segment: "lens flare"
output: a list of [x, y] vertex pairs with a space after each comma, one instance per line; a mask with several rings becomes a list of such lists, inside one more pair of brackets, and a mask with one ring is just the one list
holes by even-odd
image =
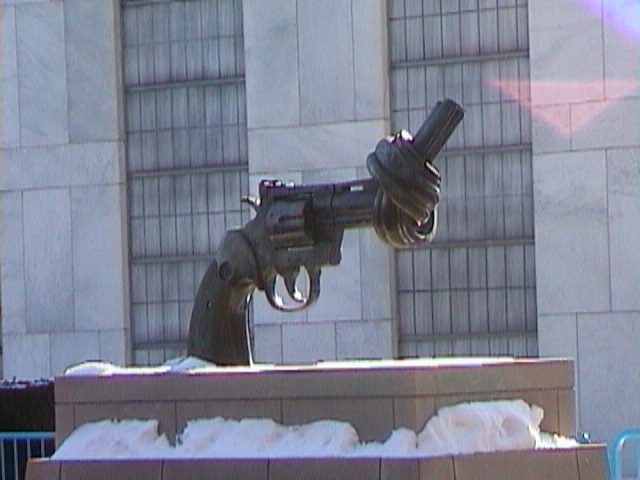
[[580, 0], [581, 3], [585, 5], [597, 15], [602, 14], [604, 19], [635, 39], [640, 41], [640, 0]]

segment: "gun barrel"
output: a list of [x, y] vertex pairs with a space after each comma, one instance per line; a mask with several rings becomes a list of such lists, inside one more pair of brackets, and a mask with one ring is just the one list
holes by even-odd
[[413, 137], [411, 144], [416, 154], [420, 157], [432, 163], [451, 135], [464, 116], [464, 111], [462, 107], [452, 100], [446, 99], [436, 104], [423, 124]]
[[374, 202], [378, 189], [378, 182], [372, 178], [369, 179], [335, 184], [330, 207], [333, 226], [341, 229], [369, 227], [373, 225], [373, 210]]

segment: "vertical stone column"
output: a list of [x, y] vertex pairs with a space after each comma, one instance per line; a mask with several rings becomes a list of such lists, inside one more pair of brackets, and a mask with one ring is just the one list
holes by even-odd
[[[330, 4], [322, 0], [243, 0], [248, 126], [249, 169], [251, 186], [255, 189], [262, 178], [273, 178], [305, 184], [343, 181], [366, 176], [365, 159], [379, 138], [389, 133], [389, 118], [386, 2], [382, 0], [332, 0]], [[395, 293], [392, 251], [380, 243], [372, 231], [351, 231], [344, 235], [342, 264], [322, 270], [320, 302], [301, 313], [278, 313], [269, 306], [261, 293], [254, 295], [255, 344], [256, 360], [289, 363], [341, 358], [390, 357], [396, 352]]]
[[5, 377], [32, 378], [60, 374], [68, 365], [89, 359], [103, 359], [123, 364], [128, 360], [128, 335], [129, 323], [125, 175], [122, 118], [122, 91], [120, 56], [119, 2], [112, 0], [70, 0], [62, 2], [8, 0], [2, 4], [2, 104], [0, 181], [1, 235], [2, 334]]
[[636, 425], [640, 419], [640, 378], [637, 373], [640, 368], [640, 187], [639, 165], [640, 159], [640, 31], [634, 21], [638, 8], [635, 4], [615, 5], [600, 1], [541, 0], [529, 3], [531, 59], [531, 106], [533, 115], [534, 191], [539, 351], [541, 355], [576, 357], [579, 428], [590, 432], [597, 441], [607, 441], [618, 430]]

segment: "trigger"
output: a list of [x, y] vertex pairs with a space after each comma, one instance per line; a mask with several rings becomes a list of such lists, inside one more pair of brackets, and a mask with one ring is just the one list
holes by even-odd
[[265, 294], [271, 306], [279, 310], [282, 310], [284, 305], [280, 296], [276, 292], [275, 288], [276, 282], [276, 275], [267, 279], [265, 283]]
[[296, 285], [296, 281], [298, 277], [300, 269], [297, 267], [283, 275], [283, 278], [286, 289], [291, 299], [298, 303], [305, 303], [306, 299]]
[[292, 306], [287, 306], [280, 295], [276, 291], [276, 276], [272, 276], [265, 281], [265, 294], [270, 305], [277, 310], [285, 312], [294, 312], [299, 311], [307, 307], [308, 303], [305, 299], [299, 300], [296, 299], [296, 303]]

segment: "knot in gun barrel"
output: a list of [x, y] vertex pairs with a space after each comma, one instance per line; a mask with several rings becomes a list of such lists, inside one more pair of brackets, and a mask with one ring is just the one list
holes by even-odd
[[379, 237], [387, 243], [397, 248], [401, 248], [429, 241], [435, 232], [435, 210], [440, 198], [440, 174], [433, 165], [433, 161], [464, 116], [464, 110], [454, 101], [447, 99], [436, 104], [414, 138], [404, 131], [390, 139], [380, 141], [375, 150], [367, 159], [367, 166], [371, 174], [378, 182], [380, 187], [374, 203], [374, 227]]

